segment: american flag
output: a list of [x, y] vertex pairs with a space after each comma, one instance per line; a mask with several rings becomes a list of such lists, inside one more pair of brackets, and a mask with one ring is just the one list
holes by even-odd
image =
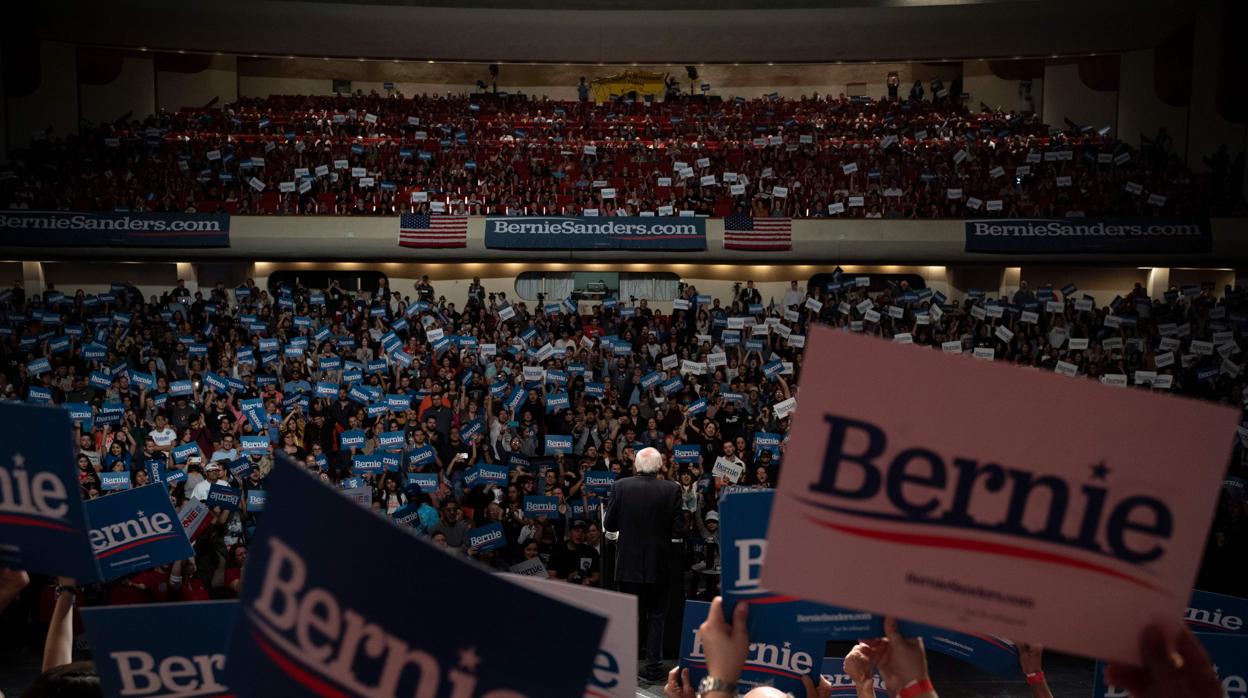
[[403, 213], [400, 218], [399, 245], [404, 247], [425, 248], [464, 248], [467, 243], [467, 216], [435, 215], [424, 213]]
[[792, 249], [791, 236], [791, 218], [783, 217], [753, 218], [744, 214], [733, 214], [724, 219], [724, 248], [757, 251], [782, 251]]

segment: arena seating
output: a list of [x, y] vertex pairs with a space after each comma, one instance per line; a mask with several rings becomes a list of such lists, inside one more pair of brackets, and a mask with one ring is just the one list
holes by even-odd
[[[102, 474], [121, 472], [137, 486], [163, 474], [186, 473], [170, 490], [178, 505], [207, 495], [206, 470], [212, 461], [248, 465], [251, 475], [222, 477], [244, 490], [262, 489], [275, 452], [281, 451], [341, 486], [368, 489], [373, 507], [390, 514], [409, 504], [422, 512], [415, 526], [428, 536], [442, 531], [452, 548], [464, 548], [463, 525], [441, 523], [434, 506], [458, 503], [475, 525], [503, 520], [510, 547], [484, 561], [502, 570], [537, 553], [547, 561], [568, 524], [588, 518], [599, 541], [585, 471], [629, 472], [635, 452], [653, 445], [690, 498], [688, 564], [714, 564], [702, 519], [733, 483], [710, 476], [710, 464], [720, 457], [736, 458], [745, 466], [739, 485], [768, 488], [781, 477], [790, 424], [773, 406], [796, 392], [807, 363], [802, 339], [815, 323], [1045, 371], [1218, 401], [1239, 401], [1246, 383], [1242, 350], [1233, 337], [1248, 321], [1248, 298], [1242, 290], [1184, 287], [1151, 300], [1139, 285], [1101, 308], [1073, 287], [1024, 289], [1005, 299], [974, 291], [962, 302], [902, 285], [872, 294], [855, 279], [838, 274], [827, 287], [792, 291], [766, 308], [752, 286], [711, 306], [690, 283], [681, 292], [690, 309], [665, 312], [608, 299], [583, 316], [562, 305], [532, 308], [470, 291], [468, 300], [439, 298], [425, 281], [409, 296], [384, 288], [373, 296], [301, 287], [208, 289], [191, 294], [182, 284], [150, 302], [124, 284], [105, 294], [50, 290], [39, 297], [8, 289], [0, 298], [8, 319], [0, 345], [15, 370], [0, 373], [0, 398], [71, 405], [87, 414], [78, 433], [80, 478], [87, 497], [102, 496]], [[475, 464], [512, 464], [517, 456], [528, 465], [514, 470], [502, 506], [493, 505], [469, 474]], [[258, 513], [224, 514], [208, 539], [219, 545], [245, 545]], [[1232, 579], [1233, 547], [1209, 554], [1200, 587], [1217, 591]], [[571, 508], [546, 521], [533, 521], [520, 510], [523, 494], [554, 495]], [[366, 472], [360, 461], [383, 452], [382, 433], [401, 434], [394, 472]], [[700, 375], [659, 365], [666, 355], [701, 363], [722, 350], [727, 362]], [[1227, 497], [1218, 516], [1219, 529], [1233, 526], [1235, 501]], [[546, 450], [549, 433], [571, 437], [566, 454]], [[235, 595], [228, 576], [196, 594]], [[109, 589], [129, 600], [164, 600], [123, 586]], [[761, 338], [735, 328], [746, 321], [774, 326]], [[546, 379], [526, 387], [524, 366], [544, 368]], [[1237, 444], [1230, 473], [1243, 475], [1246, 450]], [[240, 451], [243, 437], [265, 435], [260, 451]], [[440, 483], [431, 491], [411, 485], [420, 473]], [[676, 453], [682, 445], [696, 448], [692, 460]], [[691, 594], [704, 591], [693, 573]], [[662, 385], [679, 378], [675, 391]]]
[[357, 95], [349, 97], [277, 96], [243, 100], [218, 109], [163, 113], [141, 122], [99, 125], [63, 140], [36, 139], [13, 167], [0, 174], [0, 208], [226, 212], [234, 214], [392, 215], [410, 210], [468, 214], [676, 214], [681, 211], [720, 217], [742, 212], [758, 216], [886, 218], [1035, 217], [1118, 215], [1204, 215], [1225, 211], [1224, 201], [1211, 200], [1208, 187], [1159, 145], [1137, 150], [1095, 125], [1045, 126], [1035, 115], [969, 110], [954, 100], [876, 101], [827, 97], [717, 101], [619, 102], [598, 105], [490, 95], [404, 98]]

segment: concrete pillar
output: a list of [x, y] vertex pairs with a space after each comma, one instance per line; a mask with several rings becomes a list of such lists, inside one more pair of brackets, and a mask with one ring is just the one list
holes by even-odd
[[177, 278], [185, 282], [185, 286], [193, 296], [199, 289], [197, 268], [195, 264], [188, 262], [176, 262]]
[[1149, 272], [1146, 285], [1146, 289], [1150, 298], [1161, 298], [1170, 285], [1170, 269], [1163, 267], [1152, 267]]
[[37, 294], [42, 295], [46, 289], [46, 283], [43, 266], [41, 262], [36, 262], [22, 261], [23, 281], [23, 286], [28, 298], [33, 295]]
[[1021, 267], [1016, 266], [1006, 267], [1002, 275], [1001, 285], [999, 291], [1002, 298], [1011, 299], [1020, 287], [1021, 277]]

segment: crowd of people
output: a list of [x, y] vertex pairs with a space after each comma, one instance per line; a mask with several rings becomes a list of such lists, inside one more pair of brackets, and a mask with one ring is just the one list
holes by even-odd
[[[583, 313], [570, 298], [510, 302], [474, 281], [462, 306], [438, 294], [426, 278], [405, 294], [384, 281], [374, 294], [291, 286], [188, 289], [184, 284], [146, 299], [134, 287], [117, 284], [107, 293], [12, 288], [0, 293], [0, 398], [70, 406], [84, 498], [109, 496], [117, 472], [133, 487], [164, 481], [175, 509], [205, 501], [214, 483], [260, 492], [279, 452], [448, 551], [501, 571], [543, 575], [575, 584], [610, 585], [601, 515], [611, 480], [633, 474], [637, 453], [652, 447], [663, 457], [658, 477], [679, 483], [684, 521], [683, 567], [687, 594], [710, 599], [718, 566], [718, 499], [735, 488], [768, 488], [782, 475], [793, 398], [806, 365], [805, 336], [814, 324], [1107, 383], [1243, 405], [1248, 381], [1239, 340], [1248, 324], [1248, 292], [1240, 288], [1183, 287], [1151, 299], [1139, 284], [1103, 306], [1072, 288], [1021, 288], [1007, 297], [970, 290], [964, 299], [837, 272], [825, 287], [792, 284], [784, 296], [766, 303], [751, 281], [732, 298], [711, 298], [685, 283], [670, 312], [610, 297]], [[89, 603], [121, 604], [237, 597], [250, 539], [264, 512], [250, 510], [245, 495], [238, 511], [213, 507], [189, 559], [75, 590]], [[1236, 443], [1197, 587], [1236, 594], [1236, 571], [1248, 550], [1248, 505], [1242, 496], [1247, 450]], [[470, 531], [497, 522], [506, 544], [489, 550], [472, 546]], [[536, 497], [553, 498], [554, 506], [536, 514], [527, 504]], [[44, 591], [44, 618], [55, 599], [51, 587]]]
[[241, 99], [224, 107], [163, 112], [140, 121], [95, 125], [63, 139], [37, 139], [0, 171], [0, 209], [383, 215], [413, 212], [483, 215], [675, 215], [682, 211], [720, 217], [742, 212], [762, 216], [880, 218], [1041, 217], [1128, 215], [1205, 215], [1237, 211], [1242, 203], [1242, 160], [1221, 152], [1211, 175], [1193, 175], [1169, 149], [1163, 133], [1137, 150], [1097, 124], [1046, 125], [1034, 114], [968, 109], [958, 97], [868, 100], [829, 96], [789, 99], [564, 102], [495, 95], [388, 97], [358, 94], [332, 97], [280, 96]]
[[[403, 520], [438, 543], [501, 569], [539, 557], [550, 576], [591, 585], [601, 581], [602, 531], [597, 513], [612, 478], [630, 474], [638, 451], [654, 447], [664, 456], [662, 475], [682, 486], [690, 570], [716, 567], [717, 499], [725, 487], [772, 487], [781, 473], [789, 427], [788, 409], [805, 366], [805, 333], [814, 324], [1118, 384], [1243, 405], [1245, 358], [1236, 339], [1248, 321], [1248, 295], [1238, 288], [1183, 287], [1151, 300], [1139, 285], [1102, 307], [1073, 289], [1021, 288], [1006, 300], [974, 290], [958, 301], [902, 283], [872, 292], [870, 278], [838, 274], [825, 288], [806, 288], [793, 281], [787, 294], [767, 305], [750, 281], [731, 299], [708, 298], [686, 283], [672, 313], [609, 299], [582, 316], [573, 301], [530, 304], [488, 297], [478, 282], [459, 308], [423, 280], [410, 295], [391, 290], [385, 280], [375, 294], [350, 295], [335, 284], [327, 290], [222, 286], [192, 292], [183, 285], [147, 300], [129, 285], [102, 294], [47, 292], [29, 296], [18, 286], [2, 294], [0, 397], [75, 406], [77, 461], [86, 497], [105, 495], [103, 473], [126, 473], [133, 487], [166, 480], [176, 507], [205, 498], [213, 482], [262, 491], [275, 454], [283, 453], [334, 484], [357, 491], [382, 515], [409, 514]], [[177, 598], [235, 594], [249, 536], [262, 512], [220, 511], [178, 577], [204, 582], [166, 591]], [[1219, 510], [1200, 588], [1217, 591], [1246, 549], [1244, 503], [1227, 494]], [[106, 588], [111, 602], [154, 601], [153, 570]], [[503, 525], [508, 546], [495, 552], [470, 550], [468, 530], [493, 521]], [[558, 497], [557, 513], [526, 514], [525, 499], [537, 496]], [[1246, 451], [1237, 443], [1230, 473], [1243, 476]], [[502, 482], [479, 469], [483, 464], [508, 468]], [[712, 476], [721, 461], [735, 478]]]

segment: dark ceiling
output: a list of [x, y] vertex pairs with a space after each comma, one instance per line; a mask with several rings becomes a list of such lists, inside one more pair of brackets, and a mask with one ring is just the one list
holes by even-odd
[[8, 27], [52, 40], [154, 49], [358, 58], [603, 63], [816, 62], [878, 60], [947, 60], [1117, 51], [1155, 46], [1194, 15], [1196, 3], [1177, 0], [622, 0], [418, 0], [384, 0], [367, 3], [350, 0], [45, 0], [6, 4]]

